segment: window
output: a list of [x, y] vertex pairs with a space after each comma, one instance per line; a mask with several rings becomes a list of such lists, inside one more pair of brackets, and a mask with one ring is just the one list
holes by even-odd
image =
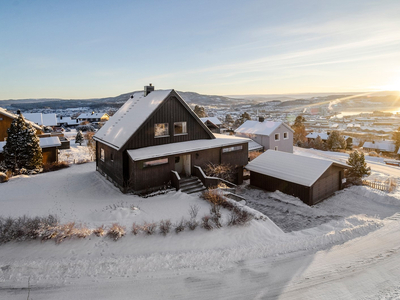
[[0, 121], [2, 121], [4, 119], [0, 117]]
[[169, 132], [168, 123], [159, 123], [154, 125], [155, 137], [164, 137], [169, 135]]
[[149, 161], [147, 161], [143, 163], [143, 168], [144, 168], [160, 165], [169, 163], [168, 162], [168, 158], [162, 158], [164, 159], [160, 159]]
[[224, 148], [222, 149], [222, 153], [225, 153], [234, 151], [238, 151], [243, 149], [243, 146], [241, 145], [239, 146], [235, 146]]
[[284, 139], [288, 139], [288, 132], [284, 132], [283, 137]]
[[278, 146], [275, 146], [274, 149], [276, 151], [278, 151]]
[[101, 148], [100, 151], [100, 160], [104, 162], [105, 160], [105, 153], [103, 148]]
[[279, 141], [280, 137], [280, 134], [278, 133], [276, 133], [274, 137], [275, 137], [275, 141]]
[[112, 153], [111, 152], [110, 157], [111, 162], [115, 161], [114, 160], [114, 154]]
[[180, 135], [187, 134], [187, 129], [186, 122], [175, 122], [174, 125], [174, 135]]

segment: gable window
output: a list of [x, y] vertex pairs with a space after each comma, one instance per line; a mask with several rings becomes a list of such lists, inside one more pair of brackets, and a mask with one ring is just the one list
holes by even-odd
[[284, 132], [283, 137], [284, 139], [288, 139], [288, 132]]
[[175, 122], [174, 125], [174, 135], [180, 135], [187, 134], [187, 129], [186, 122]]
[[243, 146], [241, 145], [239, 146], [235, 146], [224, 148], [222, 149], [222, 153], [232, 152], [234, 151], [238, 151], [243, 149]]
[[274, 149], [276, 151], [278, 151], [278, 146], [275, 146]]
[[278, 133], [277, 132], [274, 136], [275, 141], [279, 141], [280, 139], [280, 134]]
[[162, 137], [169, 136], [169, 128], [168, 123], [158, 123], [154, 125], [155, 138], [156, 137]]
[[100, 160], [104, 162], [105, 160], [105, 153], [103, 148], [101, 148], [100, 151]]
[[169, 163], [168, 162], [168, 158], [162, 158], [164, 159], [159, 159], [155, 160], [147, 161], [143, 163], [143, 168], [144, 168], [160, 165]]

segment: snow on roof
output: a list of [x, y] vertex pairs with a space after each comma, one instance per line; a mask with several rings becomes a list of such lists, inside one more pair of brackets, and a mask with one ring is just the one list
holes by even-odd
[[24, 115], [23, 113], [24, 118], [37, 124], [38, 125], [43, 125], [42, 113], [25, 113]]
[[154, 146], [141, 148], [127, 151], [129, 155], [133, 161], [137, 161], [154, 158], [162, 157], [179, 154], [208, 149], [233, 145], [250, 142], [248, 138], [241, 138], [233, 136], [220, 134], [214, 134], [216, 138], [214, 139], [202, 139], [190, 141]]
[[280, 151], [268, 150], [262, 154], [245, 166], [247, 170], [252, 171], [291, 182], [306, 186], [312, 186], [325, 171], [333, 164], [340, 167], [347, 168], [347, 165], [334, 162], [329, 160], [313, 158]]
[[309, 133], [306, 137], [306, 138], [315, 139], [319, 136], [320, 136], [322, 140], [327, 140], [329, 136], [326, 132], [313, 132]]
[[53, 137], [48, 137], [40, 138], [40, 146], [41, 148], [45, 148], [61, 146], [61, 141], [60, 143], [59, 137], [55, 136]]
[[62, 120], [61, 118], [57, 118], [57, 124], [65, 124], [65, 123], [69, 125], [75, 125], [79, 124], [79, 120], [77, 119], [71, 119], [71, 117], [62, 117]]
[[127, 102], [123, 105], [95, 135], [94, 139], [102, 141], [117, 150], [123, 146], [127, 141], [136, 131], [145, 120], [149, 117], [152, 112], [156, 110], [163, 101], [173, 90], [157, 90], [151, 92], [144, 98], [144, 91], [137, 92], [133, 94], [133, 98], [129, 98]]
[[42, 114], [43, 124], [43, 125], [48, 126], [55, 126], [57, 125], [57, 121], [56, 114]]
[[100, 112], [102, 113], [83, 113], [78, 116], [78, 119], [88, 119], [95, 118], [95, 119], [103, 117], [106, 113]]
[[395, 152], [395, 146], [394, 141], [381, 141], [379, 142], [366, 142], [363, 144], [363, 148], [376, 149], [374, 150], [390, 152]]
[[235, 132], [239, 133], [254, 134], [264, 135], [268, 136], [275, 131], [278, 127], [282, 125], [287, 127], [289, 130], [293, 131], [289, 126], [282, 122], [265, 121], [263, 122], [247, 120], [247, 121], [243, 123], [240, 127], [235, 130]]
[[222, 125], [222, 122], [216, 117], [203, 117], [205, 118], [200, 118], [200, 119], [203, 123], [207, 123], [205, 122], [209, 121], [215, 125]]
[[23, 115], [26, 119], [31, 121], [41, 126], [41, 125], [48, 126], [56, 126], [57, 124], [56, 114], [52, 114], [32, 113], [27, 113]]
[[[13, 119], [18, 117], [18, 116], [12, 113], [7, 111], [4, 109], [0, 107], [0, 114], [1, 114]], [[38, 130], [42, 130], [42, 128], [40, 126], [29, 120], [25, 120], [29, 123], [36, 129]], [[23, 115], [24, 117], [25, 119], [25, 115]]]
[[263, 149], [264, 147], [258, 143], [253, 140], [250, 140], [248, 143], [248, 151], [264, 150]]

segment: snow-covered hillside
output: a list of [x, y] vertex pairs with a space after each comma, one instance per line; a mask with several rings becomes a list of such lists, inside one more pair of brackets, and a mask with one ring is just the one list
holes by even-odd
[[[92, 235], [87, 239], [67, 240], [58, 245], [51, 241], [11, 242], [0, 246], [0, 299], [26, 299], [29, 293], [30, 299], [227, 299], [396, 299], [400, 294], [400, 243], [400, 189], [388, 194], [363, 187], [354, 187], [338, 192], [332, 197], [314, 207], [308, 207], [299, 200], [279, 192], [269, 193], [244, 185], [238, 192], [272, 219], [279, 219], [278, 224], [288, 224], [284, 232], [269, 220], [254, 220], [246, 227], [224, 227], [210, 231], [198, 227], [194, 231], [186, 230], [178, 234], [173, 232], [164, 237], [158, 233], [151, 236], [129, 234], [118, 241]], [[95, 171], [95, 163], [87, 163], [54, 172], [32, 176], [19, 176], [0, 186], [0, 217], [41, 216], [56, 214], [62, 223], [71, 222], [82, 223], [92, 228], [102, 225], [109, 226], [116, 222], [126, 227], [129, 232], [133, 222], [157, 222], [170, 218], [173, 224], [180, 221], [182, 217], [189, 218], [189, 210], [194, 204], [200, 208], [198, 218], [209, 213], [210, 206], [198, 196], [172, 191], [163, 195], [147, 198], [123, 194]], [[375, 157], [367, 162], [380, 169], [371, 175], [379, 178], [394, 177], [399, 180], [400, 168], [386, 166]], [[298, 149], [294, 153], [310, 156], [328, 156], [341, 161], [346, 159], [345, 154]], [[227, 221], [228, 211], [223, 210], [223, 221]]]

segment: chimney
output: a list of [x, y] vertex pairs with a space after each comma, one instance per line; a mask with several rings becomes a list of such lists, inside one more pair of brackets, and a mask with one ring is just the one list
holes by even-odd
[[154, 85], [153, 87], [151, 83], [150, 82], [149, 86], [144, 86], [144, 96], [146, 97], [150, 92], [154, 91]]
[[265, 118], [262, 116], [257, 117], [259, 118], [259, 122], [264, 122]]

